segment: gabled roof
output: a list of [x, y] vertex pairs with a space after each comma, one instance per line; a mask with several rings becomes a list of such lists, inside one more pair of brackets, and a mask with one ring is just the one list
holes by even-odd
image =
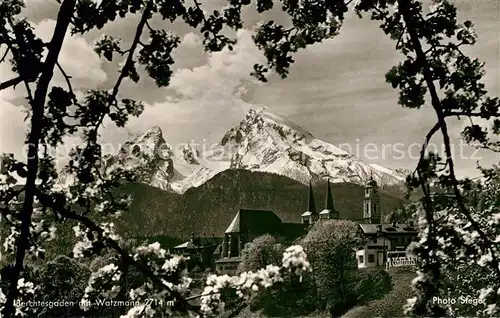
[[417, 234], [417, 230], [413, 227], [406, 224], [383, 224], [382, 226], [377, 224], [360, 224], [361, 231], [365, 234], [378, 234], [378, 227], [381, 226], [381, 233], [388, 234]]
[[222, 254], [222, 244], [219, 244], [212, 254], [214, 255], [218, 255]]
[[239, 233], [240, 231], [240, 212], [238, 212], [226, 230], [225, 233]]
[[184, 248], [189, 249], [193, 249], [197, 247], [190, 241], [187, 241], [183, 243], [174, 247], [174, 249], [182, 249]]
[[325, 209], [319, 213], [320, 215], [325, 214], [330, 214], [331, 212], [331, 210], [327, 209]]
[[197, 237], [193, 239], [194, 244], [198, 246], [210, 246], [217, 245], [222, 242], [223, 239], [222, 238], [211, 236], [213, 237], [206, 236], [202, 236], [204, 237]]
[[309, 216], [313, 214], [312, 212], [308, 211], [304, 212], [301, 216], [305, 217], [303, 216]]
[[196, 237], [194, 238], [174, 247], [174, 249], [192, 249], [205, 247], [218, 245], [222, 242], [222, 238], [214, 237]]
[[274, 212], [265, 210], [258, 210], [240, 209], [235, 217], [226, 230], [225, 233], [245, 233], [260, 234], [273, 233], [278, 231], [279, 227], [282, 223], [281, 219], [277, 216]]

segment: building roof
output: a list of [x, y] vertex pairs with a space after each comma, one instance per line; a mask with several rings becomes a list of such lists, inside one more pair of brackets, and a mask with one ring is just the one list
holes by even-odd
[[265, 210], [258, 210], [240, 209], [224, 233], [246, 233], [259, 234], [274, 233], [278, 229], [282, 222], [281, 220], [274, 212]]
[[370, 176], [369, 182], [368, 180], [366, 187], [367, 186], [374, 187], [378, 187], [378, 186], [377, 182], [373, 179], [373, 171]]
[[214, 237], [193, 237], [193, 238], [181, 244], [174, 247], [174, 249], [193, 249], [202, 247], [218, 245], [222, 242], [222, 238]]
[[317, 213], [315, 205], [313, 192], [312, 185], [311, 181], [310, 181], [309, 185], [309, 189], [308, 206], [308, 212], [311, 212], [311, 214], [315, 214]]
[[[377, 224], [360, 224], [361, 231], [365, 234], [372, 235], [380, 232], [386, 234], [417, 234], [417, 230], [413, 227], [406, 224], [385, 224], [381, 225]], [[381, 231], [379, 231], [379, 227], [381, 227]]]
[[331, 213], [331, 210], [327, 209], [325, 209], [318, 214], [327, 214]]
[[239, 233], [240, 231], [240, 222], [241, 224], [240, 217], [240, 212], [238, 212], [226, 230], [225, 233]]
[[285, 240], [292, 241], [306, 234], [309, 227], [309, 224], [296, 223], [282, 223], [279, 230], [278, 234], [284, 238]]
[[221, 255], [222, 253], [222, 244], [219, 244], [216, 248], [212, 254], [215, 255]]
[[174, 249], [185, 249], [183, 248], [189, 249], [193, 249], [197, 247], [190, 241], [187, 241], [183, 243], [174, 247]]
[[330, 183], [329, 179], [327, 182], [327, 192], [325, 200], [325, 208], [322, 212], [326, 211], [324, 210], [328, 210], [331, 212], [335, 212], [335, 209], [333, 203], [333, 198]]
[[307, 216], [309, 216], [313, 214], [312, 212], [308, 211], [305, 212], [301, 215], [302, 217]]

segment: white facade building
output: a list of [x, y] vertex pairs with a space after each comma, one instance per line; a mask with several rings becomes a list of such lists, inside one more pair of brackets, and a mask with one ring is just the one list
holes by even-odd
[[358, 264], [358, 268], [368, 268], [380, 266], [385, 266], [387, 259], [386, 253], [391, 249], [391, 241], [383, 237], [376, 237], [368, 242], [367, 242], [356, 251], [356, 259]]
[[407, 255], [406, 250], [408, 246], [417, 235], [417, 231], [413, 224], [399, 224], [395, 222], [390, 224], [383, 224], [383, 214], [380, 205], [380, 200], [377, 183], [371, 178], [365, 187], [365, 195], [363, 205], [363, 211], [364, 223], [359, 225], [359, 235], [364, 238], [364, 243], [356, 250], [356, 257], [358, 268], [367, 268], [381, 266], [387, 267], [398, 266], [409, 265], [415, 263], [415, 259]]

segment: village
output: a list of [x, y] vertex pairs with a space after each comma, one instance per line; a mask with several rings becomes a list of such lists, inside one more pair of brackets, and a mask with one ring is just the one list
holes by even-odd
[[[173, 248], [173, 253], [196, 259], [200, 268], [213, 270], [218, 274], [224, 274], [235, 275], [241, 260], [241, 253], [247, 243], [252, 242], [255, 238], [267, 234], [282, 238], [290, 244], [306, 234], [313, 225], [318, 222], [326, 222], [339, 219], [339, 212], [335, 209], [330, 182], [327, 182], [326, 196], [323, 210], [318, 212], [312, 187], [310, 183], [307, 206], [307, 210], [300, 216], [301, 223], [290, 223], [284, 222], [272, 211], [247, 209], [241, 208], [227, 227], [224, 233], [224, 237], [202, 237], [192, 234], [189, 240]], [[380, 197], [378, 183], [371, 177], [365, 185], [363, 202], [359, 204], [363, 209], [363, 219], [353, 220], [359, 224], [358, 234], [362, 239], [363, 244], [353, 251], [353, 255], [356, 259], [358, 269], [381, 267], [389, 268], [394, 267], [417, 266], [417, 258], [407, 252], [408, 245], [417, 238], [417, 230], [413, 221], [409, 221], [408, 224], [393, 222], [388, 224], [384, 223], [383, 207], [380, 206]]]

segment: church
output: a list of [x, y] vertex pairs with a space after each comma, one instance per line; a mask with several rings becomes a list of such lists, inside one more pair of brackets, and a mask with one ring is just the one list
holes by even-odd
[[333, 200], [330, 183], [328, 181], [324, 210], [319, 213], [316, 210], [312, 188], [312, 184], [309, 185], [308, 211], [302, 214], [301, 219], [302, 223], [291, 223], [283, 222], [273, 211], [242, 209], [237, 213], [225, 231], [223, 242], [218, 250], [216, 250], [214, 257], [219, 258], [216, 262], [216, 271], [223, 274], [234, 274], [241, 260], [241, 253], [246, 243], [250, 242], [260, 235], [268, 234], [282, 238], [291, 244], [298, 238], [306, 234], [311, 225], [320, 219], [338, 218], [338, 214], [333, 206]]

